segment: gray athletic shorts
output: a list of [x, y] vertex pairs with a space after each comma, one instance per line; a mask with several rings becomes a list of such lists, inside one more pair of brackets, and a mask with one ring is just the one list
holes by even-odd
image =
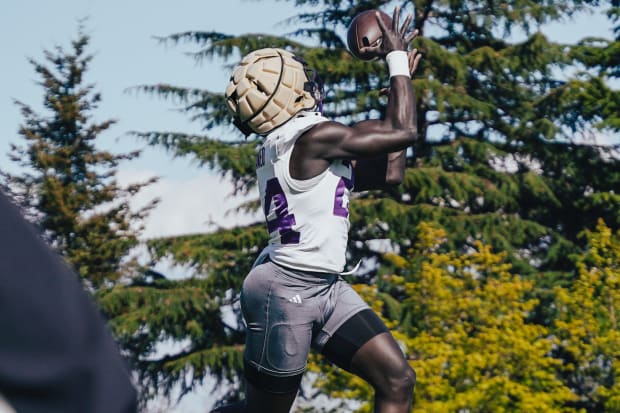
[[344, 322], [357, 313], [369, 307], [347, 282], [337, 274], [332, 274], [292, 270], [267, 261], [253, 268], [244, 281], [241, 293], [241, 308], [247, 327], [246, 334], [245, 361], [260, 371], [272, 376], [283, 377], [294, 376], [304, 372], [311, 346], [320, 351], [332, 335]]

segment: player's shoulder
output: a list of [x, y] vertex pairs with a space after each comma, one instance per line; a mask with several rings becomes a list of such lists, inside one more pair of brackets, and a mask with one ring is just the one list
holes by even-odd
[[350, 127], [340, 122], [332, 120], [327, 120], [312, 126], [299, 137], [298, 142], [302, 144], [317, 143], [328, 143], [335, 140], [339, 140], [346, 134], [350, 133], [351, 129]]

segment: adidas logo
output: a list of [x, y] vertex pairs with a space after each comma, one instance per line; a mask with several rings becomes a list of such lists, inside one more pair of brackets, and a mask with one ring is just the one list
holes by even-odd
[[288, 299], [288, 301], [292, 303], [301, 304], [302, 302], [302, 300], [298, 293], [296, 295]]

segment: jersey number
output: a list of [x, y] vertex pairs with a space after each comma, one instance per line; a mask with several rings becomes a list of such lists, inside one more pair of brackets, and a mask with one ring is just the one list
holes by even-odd
[[299, 243], [300, 237], [300, 233], [291, 229], [296, 223], [294, 214], [288, 214], [288, 203], [283, 190], [276, 177], [267, 181], [266, 186], [264, 203], [265, 207], [264, 211], [266, 218], [268, 230], [270, 234], [275, 231], [279, 231], [281, 244], [295, 244]]
[[[288, 203], [284, 192], [277, 178], [270, 178], [266, 184], [264, 204], [264, 209], [269, 235], [278, 230], [281, 244], [297, 244], [300, 240], [300, 233], [292, 229], [296, 222], [294, 214], [288, 213]], [[345, 194], [347, 189], [351, 190], [353, 186], [353, 181], [342, 176], [335, 191], [333, 215], [347, 218], [349, 214], [348, 202], [348, 198]]]

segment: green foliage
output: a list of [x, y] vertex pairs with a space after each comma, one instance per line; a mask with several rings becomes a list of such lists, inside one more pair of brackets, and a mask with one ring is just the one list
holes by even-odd
[[190, 156], [195, 157], [201, 165], [206, 165], [213, 169], [219, 169], [224, 176], [229, 174], [235, 185], [236, 191], [245, 192], [249, 190], [250, 184], [254, 182], [255, 162], [255, 149], [257, 145], [255, 141], [245, 142], [222, 142], [217, 139], [211, 139], [201, 136], [190, 136], [179, 133], [164, 133], [160, 132], [142, 133], [137, 132], [133, 135], [145, 140], [151, 145], [160, 145], [177, 157]]
[[[106, 315], [112, 319], [111, 326], [127, 352], [138, 375], [138, 380], [142, 389], [141, 398], [146, 399], [157, 394], [169, 394], [180, 382], [182, 395], [190, 391], [208, 375], [216, 376], [220, 379], [234, 380], [235, 374], [242, 366], [242, 347], [239, 343], [241, 337], [222, 320], [221, 308], [232, 303], [222, 295], [210, 295], [210, 279], [194, 279], [177, 282], [161, 279], [149, 282], [136, 280], [131, 287], [117, 287], [102, 292], [99, 296], [99, 304]], [[188, 374], [191, 379], [187, 382]]]
[[153, 261], [168, 259], [185, 266], [194, 276], [185, 280], [173, 281], [153, 271], [147, 272], [143, 278], [135, 279], [130, 286], [121, 286], [101, 292], [99, 300], [102, 310], [111, 321], [111, 325], [131, 361], [139, 379], [142, 402], [157, 395], [169, 395], [180, 386], [181, 396], [192, 390], [208, 377], [218, 378], [218, 386], [238, 387], [238, 372], [242, 369], [243, 331], [239, 309], [238, 292], [259, 251], [257, 246], [266, 244], [267, 235], [263, 225], [242, 228], [222, 229], [211, 234], [191, 235], [150, 240], [147, 245]]
[[95, 92], [93, 86], [83, 83], [92, 57], [86, 53], [90, 38], [81, 31], [68, 52], [60, 47], [44, 52], [45, 62], [29, 60], [40, 79], [39, 84], [43, 89], [43, 113], [39, 113], [24, 103], [17, 102], [24, 120], [18, 132], [25, 141], [25, 146], [12, 145], [10, 155], [12, 160], [23, 168], [24, 173], [14, 174], [2, 173], [2, 187], [21, 207], [25, 214], [41, 228], [45, 237], [75, 269], [89, 286], [96, 289], [130, 275], [131, 262], [125, 262], [130, 250], [137, 245], [142, 221], [156, 202], [151, 203], [137, 211], [129, 209], [129, 198], [154, 180], [121, 188], [113, 178], [119, 162], [135, 158], [139, 153], [115, 154], [96, 148], [95, 140], [115, 123], [112, 119], [98, 123], [91, 119], [101, 100], [100, 94]]
[[243, 228], [224, 229], [211, 234], [185, 236], [151, 240], [148, 246], [154, 261], [166, 257], [171, 258], [174, 262], [192, 267], [197, 275], [207, 278], [208, 284], [215, 294], [222, 296], [230, 289], [238, 291], [245, 276], [249, 271], [262, 246], [267, 242], [267, 235], [263, 224]]

